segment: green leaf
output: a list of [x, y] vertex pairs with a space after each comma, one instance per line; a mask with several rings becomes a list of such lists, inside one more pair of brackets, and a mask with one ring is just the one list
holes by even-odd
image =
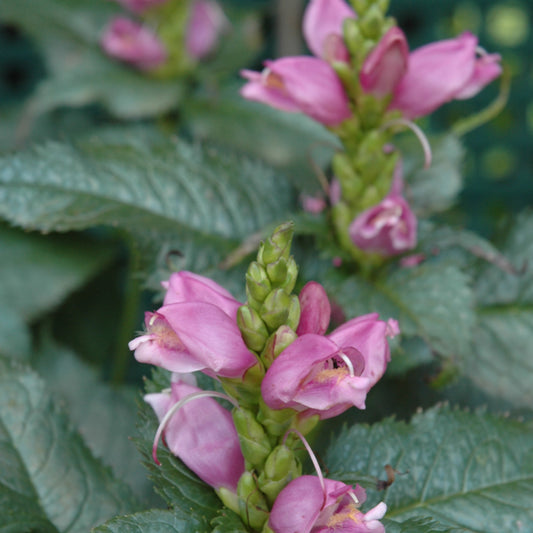
[[472, 354], [465, 354], [461, 361], [462, 370], [481, 388], [488, 392], [511, 402], [516, 406], [533, 407], [533, 390], [531, 386], [531, 377], [533, 370], [533, 361], [531, 357], [531, 348], [533, 344], [533, 268], [530, 261], [533, 256], [533, 215], [529, 213], [518, 217], [502, 249], [502, 254], [517, 270], [515, 274], [491, 264], [485, 265], [477, 275], [475, 289], [478, 302], [478, 323], [473, 335]]
[[[32, 371], [19, 367], [8, 361], [0, 359], [0, 447], [1, 453], [0, 486], [12, 488], [12, 493], [5, 490], [0, 502], [0, 516], [9, 516], [10, 508], [22, 505], [22, 498], [27, 498], [29, 513], [37, 518], [38, 509], [60, 531], [85, 533], [90, 528], [119, 513], [131, 512], [135, 505], [130, 490], [112, 477], [109, 471], [93, 458], [77, 433], [71, 429], [65, 416], [54, 403], [45, 389], [44, 384]], [[43, 526], [45, 531], [55, 531], [53, 527]]]
[[54, 392], [68, 408], [69, 418], [83, 437], [94, 456], [100, 458], [106, 465], [111, 466], [116, 477], [129, 484], [135, 494], [141, 501], [154, 503], [152, 483], [147, 479], [146, 471], [140, 463], [140, 457], [131, 439], [136, 433], [136, 427], [138, 392], [135, 387], [125, 386], [113, 386], [100, 380], [95, 369], [78, 358], [69, 350], [59, 346], [49, 339], [45, 339], [38, 353], [35, 353], [32, 362], [34, 367]]
[[92, 530], [93, 533], [203, 533], [204, 529], [192, 517], [184, 518], [170, 511], [164, 510], [151, 510], [144, 512], [114, 518], [102, 525]]
[[0, 355], [13, 358], [26, 359], [29, 357], [31, 348], [31, 337], [29, 328], [22, 318], [17, 314], [13, 313], [9, 304], [0, 302]]
[[158, 80], [127, 67], [108, 57], [101, 51], [99, 40], [112, 15], [119, 12], [119, 7], [110, 2], [89, 0], [40, 0], [37, 4], [31, 0], [2, 0], [0, 20], [18, 25], [37, 41], [44, 53], [50, 76], [41, 83], [28, 104], [25, 120], [31, 121], [40, 114], [65, 105], [78, 107], [93, 103], [100, 103], [111, 113], [119, 118], [128, 119], [155, 115], [177, 107], [183, 93], [183, 83], [175, 80]]
[[[341, 305], [349, 317], [365, 314], [371, 312], [379, 312], [382, 319], [394, 318], [398, 319], [403, 339], [417, 336], [423, 339], [432, 350], [446, 356], [455, 356], [468, 350], [474, 321], [472, 292], [469, 286], [469, 279], [458, 269], [451, 265], [434, 263], [426, 263], [414, 268], [397, 269], [387, 276], [373, 281], [354, 276], [344, 279], [340, 277], [326, 279], [326, 287], [331, 296]], [[412, 355], [415, 362], [421, 357], [418, 351]], [[404, 361], [399, 363], [402, 368], [409, 368], [408, 364]], [[399, 356], [410, 358], [408, 351]]]
[[410, 519], [400, 524], [384, 518], [383, 523], [386, 528], [386, 533], [464, 533], [464, 529], [451, 528], [429, 519]]
[[284, 171], [293, 184], [300, 190], [309, 193], [320, 191], [320, 183], [317, 177], [317, 169], [324, 169], [330, 162], [335, 149], [339, 148], [338, 139], [324, 127], [302, 114], [289, 113], [273, 109], [265, 105], [247, 101], [239, 95], [239, 86], [231, 85], [224, 89], [216, 101], [207, 97], [191, 99], [184, 108], [184, 118], [195, 139], [208, 140], [259, 158]]
[[[184, 519], [191, 518], [198, 522], [206, 533], [210, 531], [209, 524], [222, 506], [222, 502], [218, 498], [212, 488], [201, 480], [176, 457], [170, 453], [166, 447], [159, 445], [157, 455], [161, 465], [159, 466], [154, 463], [152, 456], [152, 444], [158, 426], [156, 417], [151, 408], [146, 404], [142, 403], [138, 415], [138, 436], [136, 443], [144, 458], [143, 464], [148, 468], [156, 490], [173, 509], [176, 514]], [[147, 391], [161, 390], [160, 386], [155, 388], [148, 380]]]
[[164, 243], [170, 251], [173, 247], [188, 255], [201, 267], [215, 264], [243, 239], [266, 225], [286, 218], [292, 199], [287, 181], [261, 164], [207, 147], [192, 146], [176, 139], [171, 140], [148, 129], [109, 129], [80, 140], [73, 144], [52, 142], [0, 159], [0, 215], [21, 226], [48, 231], [63, 231], [105, 224], [127, 231], [150, 249], [159, 252]]
[[[331, 470], [360, 472], [379, 477], [383, 476], [384, 465], [389, 464], [399, 472], [393, 484], [384, 492], [368, 491], [369, 501], [364, 508], [371, 507], [382, 499], [388, 505], [387, 520], [401, 524], [414, 518], [433, 520], [444, 526], [466, 532], [500, 533], [504, 531], [528, 531], [533, 521], [533, 433], [530, 425], [480, 412], [472, 413], [441, 407], [416, 415], [409, 424], [388, 420], [371, 426], [357, 425], [345, 430], [335, 439], [327, 453], [326, 463]], [[348, 482], [358, 481], [355, 477]]]
[[461, 174], [464, 152], [458, 138], [450, 134], [437, 139], [430, 139], [433, 157], [431, 166], [427, 169], [423, 168], [423, 158], [422, 149], [419, 145], [418, 140], [411, 136], [403, 140], [399, 145], [402, 150], [404, 174], [406, 182], [406, 195], [410, 204], [418, 216], [425, 217], [434, 213], [445, 211], [453, 204], [462, 188], [462, 178]]
[[248, 530], [246, 528], [238, 515], [230, 510], [225, 508], [220, 511], [219, 517], [218, 515], [211, 523], [214, 528], [211, 533], [247, 533]]
[[33, 320], [60, 303], [71, 293], [108, 264], [112, 256], [111, 250], [86, 238], [67, 236], [45, 236], [26, 233], [0, 225], [0, 278], [3, 282], [0, 286], [0, 306], [8, 307], [10, 311], [28, 321]]

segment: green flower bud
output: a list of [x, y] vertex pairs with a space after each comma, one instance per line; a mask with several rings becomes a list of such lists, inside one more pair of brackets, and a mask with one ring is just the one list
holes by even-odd
[[251, 408], [257, 406], [261, 396], [261, 383], [265, 374], [265, 368], [259, 358], [257, 364], [248, 369], [241, 379], [235, 378], [219, 378], [224, 389], [229, 395], [238, 400], [242, 407]]
[[243, 305], [238, 309], [237, 316], [237, 323], [247, 347], [254, 351], [259, 352], [262, 350], [269, 335], [267, 328], [260, 315], [248, 305]]
[[267, 264], [266, 267], [267, 274], [273, 285], [278, 286], [285, 281], [288, 272], [287, 259], [284, 257], [280, 257], [277, 261]]
[[354, 213], [345, 202], [340, 202], [333, 206], [331, 213], [332, 215], [332, 220], [335, 228], [337, 239], [342, 248], [350, 252], [355, 248], [349, 236], [349, 227], [354, 217]]
[[351, 3], [353, 7], [357, 14], [361, 17], [365, 12], [368, 8], [372, 0], [351, 0]]
[[262, 528], [261, 533], [275, 533], [269, 526], [267, 521], [264, 525], [263, 530]]
[[256, 419], [265, 427], [270, 435], [279, 436], [283, 435], [290, 426], [296, 412], [291, 409], [274, 410], [268, 407], [260, 397], [259, 404], [259, 411]]
[[268, 369], [276, 357], [297, 338], [296, 332], [288, 326], [282, 325], [269, 337], [263, 350], [260, 356], [267, 369]]
[[275, 229], [271, 237], [268, 238], [261, 246], [258, 253], [258, 262], [264, 265], [277, 261], [281, 257], [289, 258], [294, 228], [294, 222], [286, 222]]
[[293, 421], [292, 427], [298, 431], [304, 436], [310, 433], [316, 426], [320, 420], [319, 414], [315, 414], [317, 415], [307, 416], [302, 418], [298, 417]]
[[272, 505], [281, 490], [293, 479], [300, 476], [302, 470], [300, 462], [295, 455], [293, 451], [284, 445], [278, 445], [267, 458], [263, 471], [258, 478], [258, 484], [261, 490], [266, 495], [268, 503]]
[[365, 57], [360, 55], [361, 48], [364, 38], [361, 32], [358, 21], [352, 18], [346, 18], [343, 23], [343, 33], [344, 41], [352, 57], [356, 58], [360, 63]]
[[382, 13], [386, 13], [387, 12], [389, 8], [390, 0], [377, 0], [377, 4]]
[[226, 507], [227, 507], [239, 515], [240, 510], [239, 509], [239, 501], [238, 497], [235, 493], [224, 487], [219, 488], [214, 490], [216, 491], [217, 495]]
[[300, 320], [301, 310], [299, 299], [296, 295], [290, 295], [290, 304], [288, 310], [288, 315], [286, 323], [291, 329], [296, 330], [298, 326]]
[[339, 152], [332, 159], [333, 172], [341, 184], [342, 196], [347, 202], [357, 201], [365, 185], [359, 174], [356, 171], [349, 157], [345, 153]]
[[263, 302], [272, 289], [270, 281], [265, 268], [256, 262], [252, 262], [250, 265], [246, 274], [246, 288], [247, 296], [252, 298], [258, 302]]
[[381, 31], [384, 20], [384, 16], [379, 6], [374, 3], [372, 3], [368, 9], [359, 20], [360, 28], [362, 33], [365, 37], [374, 41], [378, 41], [381, 35]]
[[298, 275], [298, 266], [296, 262], [292, 256], [287, 260], [287, 273], [285, 279], [280, 286], [282, 288], [289, 294], [292, 292], [296, 283]]
[[262, 305], [260, 311], [260, 315], [270, 331], [274, 331], [280, 326], [286, 323], [289, 315], [289, 308], [291, 304], [291, 297], [281, 288], [271, 292]]
[[261, 529], [269, 516], [269, 509], [265, 497], [260, 491], [256, 484], [255, 480], [250, 472], [244, 472], [239, 480], [237, 490], [237, 494], [239, 498], [239, 513], [244, 523], [248, 526], [255, 530]]
[[257, 421], [254, 416], [250, 411], [243, 409], [234, 409], [232, 414], [235, 426], [238, 434], [242, 452], [245, 459], [251, 466], [257, 469], [261, 469], [272, 448], [269, 440], [263, 428]]

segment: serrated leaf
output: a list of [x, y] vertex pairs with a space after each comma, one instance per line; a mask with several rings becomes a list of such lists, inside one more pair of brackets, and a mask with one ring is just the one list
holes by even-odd
[[406, 195], [410, 204], [418, 216], [425, 217], [431, 214], [444, 211], [453, 205], [462, 187], [462, 178], [461, 174], [464, 151], [457, 137], [450, 134], [437, 139], [430, 139], [433, 157], [431, 165], [428, 169], [423, 168], [422, 148], [418, 144], [418, 140], [413, 138], [405, 139], [399, 144], [402, 151], [404, 174], [406, 182]]
[[202, 533], [203, 529], [192, 517], [186, 518], [177, 515], [171, 511], [163, 510], [151, 510], [144, 512], [115, 518], [92, 530], [93, 533]]
[[[0, 359], [0, 422], [2, 463], [11, 465], [9, 469], [0, 468], [0, 478], [3, 484], [13, 487], [22, 487], [16, 492], [28, 495], [29, 500], [34, 495], [38, 498], [33, 505], [40, 507], [44, 516], [60, 531], [85, 533], [88, 529], [117, 514], [132, 511], [135, 505], [130, 490], [112, 477], [109, 471], [93, 458], [79, 436], [70, 427], [65, 415], [58, 409], [45, 389], [44, 384], [32, 371], [19, 367], [8, 361]], [[7, 497], [1, 500], [0, 516], [10, 511], [12, 501]]]
[[245, 533], [249, 532], [238, 515], [230, 510], [225, 508], [219, 512], [219, 516], [212, 520], [211, 525], [215, 527], [210, 533]]
[[492, 265], [485, 265], [476, 277], [475, 289], [478, 302], [478, 323], [473, 335], [472, 353], [462, 358], [461, 363], [462, 369], [474, 383], [491, 394], [496, 395], [518, 406], [533, 407], [533, 390], [532, 386], [533, 360], [531, 356], [531, 348], [533, 344], [533, 265], [530, 261], [533, 257], [533, 214], [524, 214], [518, 218], [510, 233], [501, 253], [518, 271], [514, 274]]
[[[185, 519], [189, 517], [197, 521], [202, 526], [202, 533], [210, 531], [209, 523], [216, 515], [222, 504], [211, 487], [202, 481], [176, 457], [171, 454], [165, 446], [159, 445], [157, 455], [161, 465], [155, 465], [152, 456], [152, 445], [154, 436], [157, 429], [157, 420], [149, 405], [142, 403], [138, 415], [138, 435], [136, 443], [144, 458], [143, 463], [148, 469], [156, 490], [173, 509], [175, 513]], [[146, 390], [152, 390], [149, 385]], [[160, 390], [157, 386], [155, 390]]]
[[389, 420], [372, 426], [357, 425], [345, 430], [335, 439], [327, 453], [326, 463], [331, 470], [359, 471], [382, 478], [384, 465], [389, 464], [400, 473], [394, 482], [385, 492], [369, 491], [368, 508], [382, 500], [388, 504], [387, 519], [401, 524], [412, 519], [429, 519], [449, 528], [467, 532], [500, 533], [504, 531], [530, 531], [533, 523], [533, 435], [530, 425], [480, 412], [476, 413], [464, 412], [442, 406], [415, 416], [409, 424]]
[[3, 282], [0, 286], [0, 306], [9, 308], [10, 312], [30, 321], [56, 306], [69, 294], [106, 265], [112, 257], [111, 250], [86, 238], [58, 236], [46, 236], [26, 233], [0, 225], [0, 278]]
[[107, 130], [80, 140], [73, 144], [52, 142], [0, 159], [0, 215], [21, 226], [49, 231], [62, 231], [106, 224], [128, 232], [144, 244], [158, 251], [164, 245], [186, 251], [201, 248], [204, 262], [215, 264], [241, 240], [269, 223], [285, 219], [292, 199], [287, 181], [261, 164], [207, 147], [193, 146], [175, 139], [171, 140], [152, 130], [135, 128]]
[[191, 132], [196, 139], [213, 141], [218, 144], [255, 156], [284, 171], [293, 184], [301, 191], [309, 193], [321, 191], [320, 181], [317, 177], [317, 169], [324, 169], [330, 162], [334, 152], [338, 147], [338, 139], [322, 126], [304, 115], [283, 112], [258, 103], [247, 101], [239, 95], [240, 85], [232, 84], [224, 89], [217, 100], [199, 97], [189, 100], [184, 108], [184, 117]]
[[[455, 356], [469, 349], [472, 329], [474, 321], [472, 294], [467, 276], [454, 266], [427, 263], [415, 268], [395, 270], [386, 277], [371, 281], [355, 276], [349, 278], [325, 279], [326, 286], [331, 295], [343, 308], [349, 317], [365, 314], [371, 312], [379, 312], [382, 319], [394, 318], [398, 320], [403, 338], [419, 336], [435, 351], [445, 356]], [[420, 358], [417, 352], [415, 359]]]
[[49, 339], [45, 339], [42, 346], [32, 359], [33, 366], [45, 380], [49, 388], [67, 406], [69, 418], [83, 437], [94, 456], [100, 458], [107, 466], [111, 466], [116, 477], [129, 484], [135, 494], [140, 500], [154, 503], [153, 488], [146, 475], [146, 471], [140, 463], [140, 457], [131, 439], [136, 433], [136, 426], [138, 391], [134, 387], [123, 385], [119, 387], [101, 381], [95, 369], [82, 361], [71, 351], [54, 343]]

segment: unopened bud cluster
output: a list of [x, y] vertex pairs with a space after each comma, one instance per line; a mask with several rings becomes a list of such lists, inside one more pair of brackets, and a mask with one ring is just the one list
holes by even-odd
[[[295, 517], [287, 514], [289, 503], [308, 506], [311, 514], [336, 524], [340, 519], [333, 509], [321, 509], [324, 498], [349, 511], [345, 518], [382, 530], [378, 519], [386, 512], [384, 504], [367, 517], [355, 506], [352, 492], [363, 490], [322, 478], [317, 487], [314, 476], [302, 476], [299, 441], [322, 419], [336, 416], [352, 406], [364, 409], [367, 392], [383, 375], [390, 357], [387, 338], [398, 334], [396, 321], [380, 321], [376, 313], [355, 318], [328, 334], [331, 309], [324, 287], [311, 281], [295, 296], [298, 268], [290, 252], [294, 225], [287, 223], [278, 227], [260, 247], [256, 260], [250, 264], [245, 278], [247, 301], [243, 306], [215, 282], [189, 272], [175, 272], [164, 285], [167, 290], [162, 308], [145, 316], [146, 333], [130, 342], [138, 361], [158, 365], [173, 372], [171, 390], [146, 396], [161, 423], [154, 444], [155, 459], [160, 434], [172, 453], [179, 457], [202, 479], [214, 488], [224, 504], [238, 514], [251, 531], [277, 533], [291, 527]], [[223, 393], [203, 391], [196, 386], [194, 371], [200, 371], [218, 379], [234, 407], [231, 413], [209, 396], [222, 397]], [[301, 479], [310, 488], [309, 500], [301, 501]], [[294, 531], [302, 530], [303, 524], [294, 524]]]
[[[498, 55], [481, 52], [476, 37], [467, 32], [456, 38], [429, 44], [410, 53], [406, 37], [393, 19], [387, 15], [389, 0], [310, 0], [303, 17], [303, 31], [306, 42], [314, 56], [288, 57], [266, 62], [262, 73], [245, 70], [241, 74], [249, 81], [240, 92], [245, 98], [261, 102], [288, 112], [302, 112], [327, 127], [338, 136], [344, 148], [333, 156], [329, 198], [331, 224], [344, 255], [366, 265], [379, 264], [386, 258], [406, 252], [416, 246], [417, 220], [403, 195], [403, 180], [400, 155], [393, 145], [393, 137], [400, 129], [411, 128], [421, 140], [428, 166], [431, 158], [430, 148], [426, 138], [412, 120], [429, 114], [448, 101], [472, 97], [501, 73]], [[323, 207], [327, 205], [323, 198], [306, 198], [303, 204]], [[332, 194], [333, 189], [340, 189], [341, 194]]]
[[184, 74], [191, 69], [195, 62], [209, 56], [216, 47], [221, 33], [227, 24], [226, 18], [217, 2], [212, 0], [116, 0], [130, 13], [126, 16], [118, 16], [110, 21], [101, 38], [102, 48], [108, 55], [152, 75], [165, 78]]

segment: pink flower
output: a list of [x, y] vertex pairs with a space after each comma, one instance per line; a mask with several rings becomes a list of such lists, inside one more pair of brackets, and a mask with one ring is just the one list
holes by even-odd
[[302, 334], [276, 358], [263, 379], [261, 390], [264, 401], [272, 409], [292, 408], [306, 416], [318, 414], [322, 420], [336, 416], [352, 406], [364, 409], [366, 396], [371, 387], [382, 377], [390, 360], [390, 350], [387, 339], [399, 333], [397, 322], [393, 320], [386, 322], [378, 320], [378, 314], [374, 313], [352, 319], [326, 336], [310, 333]]
[[138, 23], [123, 17], [116, 17], [110, 24], [105, 31], [101, 40], [101, 44], [105, 52], [109, 55], [115, 58], [130, 64], [141, 70], [150, 70], [156, 68], [166, 61], [167, 54], [166, 49], [158, 37], [147, 28]]
[[133, 12], [138, 14], [154, 6], [168, 2], [170, 0], [117, 0], [123, 7]]
[[385, 35], [378, 44], [366, 58], [360, 73], [360, 80], [363, 90], [374, 95], [379, 98], [391, 94], [407, 71], [408, 59], [409, 51], [406, 39], [402, 31], [397, 27], [392, 27]]
[[303, 209], [307, 212], [316, 215], [322, 213], [326, 209], [327, 205], [325, 198], [319, 195], [315, 196], [308, 195], [306, 194], [302, 194], [301, 199]]
[[256, 358], [246, 347], [236, 321], [237, 310], [240, 305], [226, 290], [207, 278], [188, 272], [180, 272], [172, 275], [169, 281], [163, 285], [167, 287], [164, 305], [154, 313], [146, 313], [145, 320], [146, 334], [139, 336], [129, 343], [130, 350], [135, 350], [135, 356], [138, 361], [159, 366], [171, 371], [182, 373], [200, 371], [213, 375], [234, 378], [242, 377], [245, 371], [256, 363]]
[[221, 33], [228, 23], [228, 22], [222, 10], [217, 2], [206, 0], [195, 0], [191, 7], [191, 13], [187, 28], [186, 37], [186, 48], [189, 55], [196, 59], [202, 59], [207, 56], [213, 51], [217, 44]]
[[[239, 478], [244, 471], [244, 461], [237, 433], [230, 413], [212, 398], [199, 398], [191, 401], [182, 407], [172, 416], [163, 433], [165, 442], [170, 451], [179, 458], [204, 481], [216, 489], [224, 488], [236, 493]], [[145, 395], [144, 400], [151, 405], [161, 422], [168, 410], [180, 400], [193, 393], [202, 391], [197, 387], [181, 380], [172, 382], [170, 391]]]
[[314, 55], [330, 62], [335, 61], [342, 61], [347, 62], [349, 59], [349, 53], [344, 43], [343, 30], [343, 23], [346, 18], [357, 18], [356, 13], [342, 0], [311, 0], [304, 14], [303, 21], [303, 32], [308, 46]]
[[325, 290], [319, 283], [310, 280], [302, 289], [299, 295], [299, 299], [301, 311], [299, 324], [296, 333], [300, 335], [311, 333], [322, 335], [326, 332], [329, 325], [331, 313], [331, 306]]
[[353, 243], [362, 250], [386, 256], [394, 256], [416, 247], [417, 238], [417, 219], [401, 193], [402, 186], [401, 167], [398, 166], [390, 193], [378, 204], [364, 211], [357, 216], [349, 227], [349, 234]]
[[319, 122], [327, 126], [336, 126], [351, 116], [348, 99], [341, 82], [334, 70], [327, 62], [317, 58], [303, 57], [287, 57], [272, 61], [265, 61], [265, 70], [261, 73], [245, 70], [241, 71], [242, 76], [250, 81], [241, 90], [241, 95], [248, 99], [264, 103], [278, 109], [290, 112], [302, 112]]
[[456, 38], [432, 43], [417, 49], [409, 55], [407, 70], [394, 89], [392, 101], [389, 108], [401, 110], [406, 118], [414, 119], [430, 113], [445, 103], [454, 99], [465, 99], [473, 96], [501, 74], [500, 58], [498, 54], [482, 54], [478, 56], [478, 41], [476, 36], [466, 32]]
[[181, 271], [172, 273], [168, 281], [162, 283], [163, 287], [167, 289], [163, 305], [188, 302], [201, 302], [210, 303], [218, 307], [231, 318], [236, 320], [237, 309], [243, 304], [238, 301], [225, 289], [215, 282], [208, 278], [188, 271]]
[[387, 509], [386, 504], [382, 502], [366, 513], [362, 513], [357, 507], [367, 498], [364, 490], [358, 486], [354, 488], [339, 481], [324, 479], [324, 490], [318, 477], [312, 476], [301, 476], [290, 482], [280, 493], [274, 503], [269, 519], [268, 526], [276, 533], [333, 533], [341, 531], [348, 533], [385, 533], [385, 528], [379, 521], [384, 515]]

